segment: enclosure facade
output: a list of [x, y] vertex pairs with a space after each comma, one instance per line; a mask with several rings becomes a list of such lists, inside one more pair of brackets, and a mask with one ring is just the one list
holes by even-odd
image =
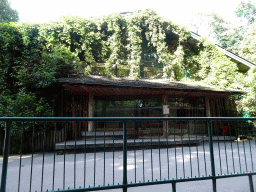
[[[215, 87], [207, 87], [192, 83], [172, 82], [168, 80], [160, 79], [142, 79], [138, 81], [121, 78], [115, 78], [113, 79], [101, 76], [88, 76], [83, 78], [77, 77], [60, 79], [54, 91], [54, 102], [55, 116], [66, 117], [232, 117], [237, 116], [234, 99], [230, 99], [230, 96], [241, 94], [238, 90], [222, 89]], [[191, 123], [183, 122], [169, 124], [164, 122], [140, 122], [136, 121], [128, 124], [128, 130], [131, 131], [141, 132], [147, 135], [147, 130], [161, 128], [161, 134], [174, 134], [176, 129], [184, 134], [188, 133], [193, 134], [205, 132], [205, 125], [201, 122], [199, 123], [195, 122]], [[87, 132], [107, 130], [112, 131], [122, 131], [122, 124], [115, 122], [104, 123], [98, 122], [96, 123], [90, 122], [88, 123], [71, 123], [68, 129], [70, 137], [74, 137], [74, 135], [81, 137], [83, 133]], [[78, 133], [73, 132], [78, 125]]]

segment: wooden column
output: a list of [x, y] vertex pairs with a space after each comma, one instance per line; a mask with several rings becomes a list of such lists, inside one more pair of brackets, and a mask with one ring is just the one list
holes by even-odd
[[[75, 104], [74, 97], [73, 95], [72, 100], [71, 109], [72, 117], [76, 117], [76, 112], [77, 108], [75, 107], [76, 105]], [[77, 126], [76, 128], [77, 123], [74, 121], [72, 121], [72, 129], [71, 127], [72, 133], [72, 138], [75, 139], [76, 139], [76, 134], [77, 130], [76, 132]]]
[[211, 117], [210, 106], [209, 99], [210, 97], [209, 96], [205, 96], [205, 107], [206, 113], [206, 117]]
[[[169, 134], [168, 133], [168, 121], [163, 121], [163, 136], [167, 136], [167, 138]], [[162, 109], [164, 105], [169, 105], [168, 100], [168, 95], [164, 94], [162, 96]], [[163, 117], [167, 117], [170, 115], [166, 114], [163, 114]]]
[[[94, 97], [93, 93], [89, 93], [89, 97], [88, 108], [88, 117], [94, 117]], [[90, 132], [94, 131], [94, 123], [93, 121], [89, 121], [88, 124], [88, 132]]]

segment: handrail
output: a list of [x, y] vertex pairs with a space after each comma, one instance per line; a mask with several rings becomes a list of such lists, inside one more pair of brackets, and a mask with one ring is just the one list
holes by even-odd
[[256, 120], [256, 117], [209, 117], [0, 117], [0, 121], [68, 121], [66, 120], [75, 121], [97, 121], [101, 120], [112, 121], [117, 121], [130, 120], [128, 121], [137, 120], [184, 120], [204, 120], [202, 121], [219, 120]]

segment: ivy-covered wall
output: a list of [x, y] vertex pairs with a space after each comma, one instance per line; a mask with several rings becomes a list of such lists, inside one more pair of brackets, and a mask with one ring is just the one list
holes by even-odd
[[[77, 17], [63, 17], [56, 21], [50, 23], [38, 24], [19, 24], [18, 28], [23, 33], [23, 40], [26, 44], [30, 43], [31, 49], [35, 51], [35, 58], [39, 58], [46, 53], [55, 53], [61, 56], [61, 52], [70, 51], [76, 56], [76, 60], [82, 61], [83, 65], [80, 68], [77, 64], [77, 73], [88, 75], [88, 74], [114, 76], [125, 76], [134, 79], [145, 77], [168, 78], [172, 80], [185, 80], [187, 75], [191, 81], [196, 80], [205, 80], [215, 85], [228, 86], [232, 84], [234, 75], [229, 75], [237, 73], [237, 65], [215, 48], [215, 46], [204, 39], [200, 42], [195, 42], [190, 35], [189, 31], [160, 16], [152, 10], [148, 9], [143, 11], [134, 13], [125, 17], [120, 14], [115, 13], [96, 18], [88, 19]], [[219, 77], [226, 78], [219, 83]], [[49, 56], [47, 56], [44, 61], [48, 62]]]

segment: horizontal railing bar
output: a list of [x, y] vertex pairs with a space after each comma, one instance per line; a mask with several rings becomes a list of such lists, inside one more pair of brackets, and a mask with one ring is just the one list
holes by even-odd
[[0, 117], [0, 121], [68, 121], [66, 120], [73, 121], [101, 121], [99, 120], [108, 121], [122, 121], [126, 120], [130, 121], [139, 120], [165, 120], [191, 120], [200, 120], [204, 121], [217, 120], [241, 120], [245, 121], [250, 120], [256, 120], [256, 117], [242, 118], [244, 117]]
[[216, 179], [220, 179], [234, 177], [248, 176], [252, 175], [256, 175], [256, 171], [255, 173], [247, 173], [233, 174], [214, 176], [205, 176], [189, 178], [185, 178], [166, 180], [161, 180], [145, 182], [134, 183], [130, 183], [126, 185], [121, 184], [119, 185], [114, 185], [102, 186], [79, 189], [71, 189], [52, 191], [53, 192], [75, 192], [92, 191], [105, 190], [112, 189], [116, 189], [125, 187], [129, 188], [131, 187], [135, 187], [151, 185], [155, 185], [173, 183], [185, 182], [203, 180]]

